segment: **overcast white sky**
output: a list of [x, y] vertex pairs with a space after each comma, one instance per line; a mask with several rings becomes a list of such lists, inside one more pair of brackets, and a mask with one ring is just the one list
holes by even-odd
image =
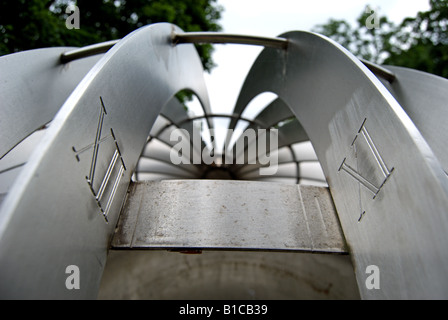
[[[354, 23], [355, 19], [360, 15], [368, 4], [373, 8], [378, 8], [379, 15], [385, 15], [398, 24], [402, 21], [404, 17], [415, 16], [418, 11], [425, 11], [429, 9], [429, 0], [371, 0], [367, 1], [351, 0], [343, 0], [337, 1], [329, 0], [302, 1], [298, 0], [217, 0], [224, 9], [221, 21], [223, 32], [231, 33], [257, 35], [274, 37], [288, 31], [299, 30], [309, 31], [316, 25], [326, 23], [330, 18], [343, 19]], [[231, 113], [238, 94], [245, 77], [257, 55], [261, 52], [261, 47], [238, 45], [216, 45], [213, 57], [215, 62], [218, 66], [210, 74], [206, 74], [206, 81], [209, 91], [213, 111], [219, 113]]]

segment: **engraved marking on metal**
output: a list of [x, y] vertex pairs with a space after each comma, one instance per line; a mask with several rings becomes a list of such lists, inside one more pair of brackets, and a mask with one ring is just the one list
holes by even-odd
[[113, 188], [112, 190], [104, 211], [103, 210], [103, 215], [107, 223], [108, 221], [108, 215], [114, 198], [120, 182], [125, 170], [123, 166], [121, 166], [117, 177], [113, 186]]
[[116, 147], [116, 151], [117, 151], [120, 157], [121, 162], [124, 169], [124, 170], [128, 170], [126, 168], [126, 166], [122, 157], [122, 155], [116, 138], [114, 132], [112, 128], [109, 130], [111, 131], [111, 135], [114, 141]]
[[366, 211], [363, 211], [360, 216], [358, 220], [358, 222], [362, 222], [360, 221], [362, 220], [366, 213]]
[[346, 161], [346, 157], [340, 167], [339, 171], [342, 170], [349, 174], [352, 177], [364, 186], [376, 196], [380, 189], [371, 183], [350, 166], [345, 163]]
[[359, 140], [358, 138], [361, 136], [367, 144], [384, 179], [379, 187], [364, 177], [363, 175], [346, 163], [347, 158], [344, 159], [338, 171], [342, 170], [350, 176], [360, 183], [359, 196], [360, 215], [358, 219], [358, 224], [362, 221], [366, 214], [366, 210], [363, 209], [361, 186], [363, 186], [373, 194], [373, 199], [374, 201], [393, 172], [395, 168], [389, 169], [379, 151], [371, 136], [368, 131], [366, 127], [366, 123], [367, 119], [365, 119], [362, 124], [360, 128], [351, 145], [354, 150], [354, 154], [357, 161], [362, 161], [362, 159], [358, 158], [358, 154], [356, 145]]
[[[367, 212], [363, 209], [362, 192], [362, 187], [360, 183], [358, 186], [358, 190], [359, 204], [360, 216], [358, 220], [358, 223], [360, 223], [366, 213]], [[356, 145], [355, 148], [355, 154], [357, 154], [356, 151]]]
[[[362, 135], [375, 159], [376, 162], [382, 174], [385, 178], [379, 187], [375, 186], [375, 184], [369, 181], [358, 172], [346, 163], [347, 158], [344, 159], [338, 171], [343, 170], [369, 190], [374, 195], [373, 199], [375, 199], [388, 179], [391, 175], [395, 168], [389, 170], [385, 162], [373, 140], [366, 127], [366, 123], [367, 119], [365, 119], [362, 124], [356, 136], [353, 141], [351, 146], [356, 149], [356, 143], [358, 140], [359, 135]], [[366, 213], [362, 213], [360, 220], [362, 219], [362, 216]], [[355, 153], [355, 157], [357, 158], [357, 153]]]
[[101, 105], [97, 131], [95, 140], [94, 144], [94, 148], [91, 165], [90, 173], [87, 179], [89, 183], [93, 185], [93, 181], [95, 173], [96, 164], [98, 155], [99, 145], [99, 141], [101, 137], [102, 130], [104, 119], [104, 117], [107, 113], [103, 102], [102, 97], [100, 97]]
[[[103, 215], [104, 219], [108, 222], [108, 215], [120, 182], [126, 168], [115, 134], [112, 128], [110, 130], [110, 134], [102, 138], [104, 119], [107, 113], [102, 97], [100, 97], [101, 104], [96, 134], [94, 142], [78, 150], [74, 146], [72, 149], [78, 162], [80, 162], [80, 154], [92, 149], [93, 148], [91, 163], [89, 174], [90, 175], [85, 177], [91, 191], [95, 198], [97, 204]], [[114, 152], [103, 178], [97, 191], [95, 190], [94, 183], [96, 172], [97, 162], [99, 154], [99, 150], [100, 144], [112, 139], [114, 143]], [[112, 177], [114, 171], [117, 167], [117, 163], [120, 163], [120, 167], [113, 183], [112, 188], [109, 193], [109, 195], [105, 201], [106, 205], [103, 205], [103, 197], [105, 196], [107, 188]]]
[[105, 176], [98, 191], [96, 198], [97, 201], [101, 201], [103, 195], [106, 187], [116, 163], [119, 156], [119, 154], [117, 150], [116, 150], [110, 163]]
[[[85, 152], [89, 150], [94, 147], [94, 143], [90, 143], [92, 144], [86, 146], [83, 148], [77, 151], [75, 147], [72, 147], [72, 148], [76, 155], [75, 155], [78, 162], [80, 162], [80, 160], [79, 155], [80, 155]], [[111, 135], [109, 135], [103, 138], [99, 141], [99, 145], [100, 145], [104, 142], [114, 137]]]
[[391, 173], [387, 167], [384, 161], [378, 151], [374, 143], [365, 126], [363, 126], [362, 129], [362, 134], [369, 146], [385, 178], [387, 178]]

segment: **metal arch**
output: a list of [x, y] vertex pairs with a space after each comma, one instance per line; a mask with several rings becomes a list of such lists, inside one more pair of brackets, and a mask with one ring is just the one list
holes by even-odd
[[[154, 141], [159, 141], [157, 137], [153, 137], [148, 143], [146, 147], [147, 151], [142, 154], [135, 172], [136, 176], [136, 181], [152, 181], [180, 179], [184, 178], [189, 179], [199, 179], [204, 177], [206, 167], [202, 167], [202, 171], [192, 164], [182, 164], [173, 167], [169, 154], [171, 149], [162, 149], [153, 147]], [[313, 173], [303, 169], [303, 165], [318, 164], [317, 158], [312, 160], [297, 160], [291, 145], [285, 146], [289, 151], [291, 159], [285, 160], [279, 159], [278, 165], [279, 171], [271, 177], [260, 176], [258, 170], [264, 166], [260, 164], [254, 165], [247, 164], [239, 167], [236, 171], [225, 166], [221, 166], [219, 170], [225, 170], [235, 180], [264, 180], [268, 181], [270, 178], [281, 179], [279, 178], [289, 179], [291, 184], [297, 184], [301, 181], [306, 181], [305, 184], [309, 184], [323, 186], [327, 186], [325, 178], [322, 173], [317, 174], [317, 172]], [[161, 167], [158, 163], [152, 163], [148, 162], [151, 158], [165, 164], [165, 167]], [[161, 140], [164, 145], [170, 146], [168, 143]], [[294, 165], [293, 171], [289, 166]], [[320, 170], [315, 166], [314, 171]], [[182, 171], [177, 170], [182, 168]]]
[[[278, 128], [278, 148], [282, 148], [282, 147], [291, 145], [296, 143], [305, 142], [309, 140], [308, 136], [301, 125], [297, 119], [295, 119], [290, 122]], [[243, 156], [246, 157], [249, 142], [241, 153], [235, 154], [235, 158]], [[237, 141], [241, 141], [242, 137], [240, 137]], [[233, 166], [239, 167], [239, 165], [235, 165]]]
[[[109, 241], [113, 233], [132, 173], [153, 123], [162, 108], [174, 94], [183, 89], [192, 89], [205, 105], [209, 107], [201, 62], [193, 45], [173, 47], [170, 40], [171, 32], [177, 28], [170, 24], [158, 24], [139, 29], [122, 40], [103, 56], [84, 78], [59, 111], [47, 132], [43, 142], [39, 144], [7, 197], [2, 203], [0, 219], [0, 283], [0, 297], [5, 298], [95, 298], [106, 259]], [[106, 182], [109, 208], [107, 225], [86, 177], [93, 168], [96, 183]], [[68, 291], [64, 285], [67, 275], [66, 268], [71, 265], [77, 265], [82, 273], [82, 286], [80, 290]], [[110, 161], [116, 158], [117, 150], [122, 161]], [[82, 149], [90, 150], [81, 154], [75, 152]]]
[[255, 117], [254, 121], [263, 123], [263, 127], [266, 128], [272, 127], [280, 122], [292, 118], [290, 117], [295, 117], [288, 106], [280, 99], [277, 99], [267, 106]]
[[[172, 147], [177, 143], [174, 143], [168, 139], [161, 137], [162, 134], [165, 134], [168, 129], [174, 126], [179, 129], [186, 129], [190, 136], [190, 144], [192, 152], [200, 155], [205, 144], [201, 136], [201, 150], [197, 150], [197, 146], [193, 142], [194, 128], [192, 122], [184, 122], [185, 119], [188, 118], [186, 111], [181, 104], [176, 98], [172, 98], [169, 102], [162, 110], [159, 117], [157, 118], [156, 122], [151, 130], [147, 145], [154, 139], [156, 139], [171, 147]], [[168, 120], [167, 124], [158, 128], [154, 128], [160, 118], [162, 117]], [[142, 153], [143, 157], [147, 154]], [[192, 166], [198, 168], [194, 165], [190, 165]]]
[[[112, 40], [101, 43], [90, 45], [85, 47], [79, 48], [64, 52], [60, 56], [60, 60], [63, 64], [80, 59], [83, 59], [92, 56], [100, 54], [105, 53], [109, 50], [121, 40]], [[162, 111], [165, 110], [175, 116], [177, 108], [172, 104], [169, 109], [165, 107]], [[202, 103], [201, 101], [201, 106], [205, 114], [209, 114], [210, 110], [208, 107], [208, 103]], [[210, 122], [208, 122], [209, 127], [212, 128], [213, 124]], [[174, 113], [169, 111], [174, 111]]]
[[[281, 99], [276, 99], [262, 110], [256, 117], [254, 120], [258, 123], [262, 123], [261, 128], [267, 129], [278, 124], [282, 121], [293, 118], [294, 120], [279, 128], [279, 141], [278, 150], [285, 146], [289, 148], [293, 158], [290, 162], [294, 163], [296, 167], [295, 169], [296, 183], [300, 182], [301, 174], [300, 165], [301, 161], [297, 161], [295, 153], [292, 149], [291, 145], [309, 140], [306, 133], [289, 108]], [[235, 163], [229, 167], [236, 173], [240, 172], [242, 168], [247, 167], [247, 165], [236, 165]], [[244, 154], [235, 154], [234, 158], [243, 156], [245, 159], [249, 143], [245, 145], [244, 150], [243, 149]], [[263, 166], [260, 164], [256, 164], [254, 165], [249, 165], [252, 167], [251, 172]], [[247, 128], [254, 128], [253, 123]], [[247, 174], [241, 176], [246, 179]], [[241, 140], [241, 136], [237, 141]], [[280, 166], [283, 163], [279, 163]], [[278, 174], [275, 175], [277, 178]]]
[[[193, 177], [197, 177], [201, 176], [203, 169], [199, 166], [192, 163], [193, 162], [182, 164], [176, 165], [171, 162], [170, 153], [171, 149], [174, 145], [167, 138], [160, 135], [151, 136], [143, 150], [142, 154], [141, 154], [137, 165], [135, 169], [135, 173], [137, 177], [142, 173], [147, 173], [151, 172], [151, 166], [148, 166], [148, 161], [157, 161], [162, 162], [166, 165], [172, 168], [173, 172], [181, 170], [180, 172], [188, 173]], [[169, 134], [168, 130], [163, 130], [164, 129], [171, 129], [175, 126], [171, 125], [170, 126], [164, 127], [161, 133], [165, 133]], [[153, 144], [156, 140], [159, 144]], [[185, 174], [179, 175], [179, 177], [185, 176]]]
[[223, 113], [221, 114], [217, 113], [219, 114], [214, 113], [216, 114], [212, 114], [201, 116], [197, 116], [186, 119], [184, 119], [178, 123], [180, 124], [178, 125], [182, 125], [191, 121], [197, 120], [205, 118], [227, 118], [241, 120], [249, 123], [253, 125], [256, 125], [261, 126], [261, 123], [255, 120], [252, 120], [248, 118], [242, 117], [240, 116], [242, 115], [232, 114], [227, 114]]
[[[211, 43], [216, 44], [223, 43], [227, 44], [228, 43], [252, 45], [257, 45], [280, 50], [286, 51], [289, 43], [287, 39], [280, 37], [275, 38], [255, 36], [234, 34], [230, 34], [215, 32], [192, 32], [180, 34], [173, 32], [172, 37], [173, 44], [194, 43]], [[376, 75], [381, 78], [391, 83], [395, 80], [395, 74], [391, 71], [383, 67], [366, 60], [362, 59], [360, 61]], [[234, 129], [235, 126], [239, 119], [233, 119], [231, 124], [230, 129]], [[224, 150], [230, 141], [231, 137], [230, 132], [225, 141]], [[242, 110], [238, 110], [235, 114], [241, 115], [248, 104], [246, 104]]]
[[[256, 129], [257, 125], [260, 128], [267, 129], [285, 120], [294, 116], [287, 105], [283, 103], [280, 99], [276, 99], [263, 109], [253, 120], [249, 121], [242, 118], [241, 117], [247, 104], [243, 110], [239, 110], [239, 112], [233, 114], [238, 114], [239, 116], [232, 119], [235, 125], [229, 127], [234, 130], [239, 120], [243, 120], [247, 121], [251, 125], [248, 128]], [[229, 134], [226, 138], [227, 145], [229, 144], [232, 137], [229, 131]]]
[[[445, 172], [431, 149], [437, 136], [431, 133], [422, 134], [417, 130], [429, 125], [425, 119], [408, 115], [384, 87], [386, 85], [407, 112], [409, 107], [400, 99], [400, 85], [410, 91], [416, 84], [405, 84], [404, 73], [394, 73], [377, 66], [368, 66], [372, 72], [390, 83], [384, 85], [359, 61], [338, 45], [321, 36], [302, 32], [284, 34], [288, 48], [266, 49], [254, 65], [238, 102], [243, 111], [253, 94], [269, 91], [277, 93], [304, 125], [326, 173], [345, 233], [355, 260], [359, 286], [364, 298], [386, 298], [448, 297], [445, 273], [448, 259], [444, 249], [448, 241], [446, 209], [448, 190]], [[72, 292], [71, 297], [92, 297], [97, 286], [112, 228], [100, 223], [101, 210], [113, 225], [117, 217], [131, 175], [147, 137], [147, 133], [159, 112], [178, 89], [196, 89], [205, 92], [199, 68], [193, 67], [190, 58], [199, 61], [192, 48], [179, 49], [172, 47], [173, 26], [164, 24], [140, 30], [121, 41], [96, 65], [66, 102], [1, 208], [0, 223], [0, 263], [2, 284], [14, 284], [15, 290], [6, 293], [0, 289], [0, 296], [13, 296], [25, 291], [31, 296], [37, 291], [29, 292], [29, 284], [41, 293], [40, 298], [62, 293], [69, 295], [65, 288], [57, 288], [66, 278], [63, 268], [72, 259], [88, 272], [86, 292]], [[381, 291], [369, 291], [364, 286], [364, 267], [372, 264], [379, 265], [381, 272]], [[99, 194], [108, 194], [107, 212], [97, 206]], [[21, 254], [36, 263], [32, 269], [17, 262], [23, 261]], [[96, 193], [93, 179], [99, 172], [100, 192]], [[290, 169], [269, 180], [289, 178]], [[437, 107], [443, 101], [444, 94], [430, 102]], [[43, 272], [42, 279], [35, 279], [35, 268]], [[33, 237], [34, 244], [19, 236], [24, 234]], [[120, 107], [128, 104], [136, 114]], [[51, 267], [42, 263], [52, 260], [57, 262]], [[232, 118], [238, 122], [242, 113], [238, 112]], [[42, 292], [41, 287], [50, 288], [53, 292]], [[134, 62], [125, 61], [131, 52]], [[98, 106], [96, 117], [92, 104]], [[148, 52], [151, 67], [147, 66]], [[69, 228], [58, 228], [64, 223]], [[198, 78], [200, 83], [189, 82]], [[53, 199], [50, 205], [43, 202]]]
[[[157, 118], [151, 130], [150, 135], [142, 152], [135, 170], [136, 178], [141, 173], [151, 172], [151, 165], [147, 165], [149, 161], [157, 161], [162, 162], [170, 167], [173, 172], [180, 172], [177, 170], [181, 169], [179, 177], [185, 176], [186, 171], [192, 176], [198, 176], [201, 174], [201, 170], [198, 166], [191, 164], [184, 164], [174, 165], [170, 159], [170, 154], [171, 148], [175, 145], [166, 137], [171, 132], [167, 129], [179, 128], [174, 124], [172, 123], [170, 119], [165, 118], [165, 113], [181, 112], [185, 113], [180, 103], [173, 98], [165, 107]], [[153, 143], [153, 141], [159, 141], [159, 145]], [[170, 111], [167, 110], [169, 107]]]
[[172, 146], [162, 140], [158, 138], [154, 137], [148, 142], [144, 149], [144, 151], [141, 155], [135, 171], [136, 174], [142, 173], [140, 170], [140, 162], [146, 159], [150, 159], [160, 161], [165, 163], [171, 166], [179, 168], [192, 174], [196, 176], [200, 176], [203, 169], [200, 167], [191, 163], [175, 165], [171, 162], [170, 155], [171, 150]]
[[0, 159], [19, 143], [31, 134], [52, 120], [63, 103], [90, 69], [98, 62], [100, 56], [92, 57], [63, 65], [59, 64], [59, 58], [62, 53], [74, 48], [62, 47], [26, 51], [10, 55], [0, 57], [0, 97], [0, 137]]
[[[146, 144], [144, 151], [140, 157], [139, 162], [145, 159], [151, 159], [161, 161], [174, 166], [170, 159], [170, 153], [172, 146], [167, 144], [163, 141], [156, 139], [158, 138], [153, 138]], [[199, 167], [192, 164], [180, 164], [176, 166], [190, 172], [200, 176], [202, 171]], [[141, 172], [136, 168], [136, 174], [139, 174]]]
[[172, 164], [172, 163], [161, 160], [150, 158], [141, 158], [138, 163], [135, 172], [136, 174], [149, 173], [153, 173], [168, 174], [176, 176], [180, 179], [184, 179], [189, 178], [189, 179], [196, 178], [197, 174], [189, 170], [182, 166], [177, 166]]
[[[259, 124], [258, 126], [261, 128], [267, 129], [285, 120], [292, 118], [294, 116], [289, 107], [280, 99], [275, 99], [258, 114], [253, 121]], [[295, 152], [292, 149], [291, 145], [287, 146], [292, 157], [292, 162], [296, 163], [296, 183], [300, 182], [301, 176], [300, 165], [301, 161], [297, 161]], [[243, 167], [247, 169], [248, 165], [245, 166], [239, 166], [237, 169], [234, 164], [232, 170], [235, 172], [240, 172]], [[257, 170], [262, 166], [260, 164], [256, 165], [250, 165], [248, 166], [253, 168], [247, 172]], [[302, 139], [300, 132], [303, 132], [303, 128], [299, 125], [296, 129], [297, 129], [300, 137], [299, 140], [303, 140]], [[250, 124], [247, 128], [255, 129], [256, 126], [254, 124]], [[282, 164], [281, 160], [278, 165]], [[280, 145], [277, 149], [281, 149]], [[247, 148], [245, 145], [245, 152]], [[246, 175], [242, 175], [243, 178]]]
[[[249, 123], [257, 125], [261, 125], [261, 123], [256, 122], [252, 120], [240, 117], [236, 115], [222, 114], [208, 114], [208, 115], [189, 117], [182, 118], [175, 121], [170, 120], [170, 122], [155, 132], [151, 135], [151, 139], [153, 138], [157, 138], [168, 129], [173, 125], [179, 128], [185, 129], [186, 126], [190, 127], [191, 123], [196, 120], [216, 118], [236, 118], [239, 120], [245, 121]], [[190, 133], [190, 137], [192, 136], [192, 132], [190, 128], [186, 130]], [[203, 140], [202, 141], [202, 146], [205, 147]]]
[[[190, 118], [186, 116], [182, 117], [179, 115], [171, 118], [169, 123], [154, 132], [149, 138], [145, 149], [150, 148], [154, 139], [161, 142], [166, 145], [172, 147], [176, 144], [171, 141], [165, 139], [161, 139], [161, 135], [174, 126], [177, 128], [187, 129], [190, 135], [190, 143], [193, 152], [196, 152], [201, 159], [201, 153], [203, 149], [207, 147], [201, 136], [201, 150], [196, 150], [193, 140], [193, 127], [192, 125], [193, 121], [203, 119], [210, 119], [216, 117], [228, 117], [230, 118], [234, 116], [228, 115], [207, 114], [209, 115], [197, 116]], [[190, 172], [195, 171], [197, 178], [203, 176], [204, 169], [200, 170], [198, 166], [193, 164], [193, 159], [187, 159], [190, 160], [190, 164], [181, 164], [182, 167], [187, 165], [187, 168], [191, 168]], [[159, 156], [156, 159], [171, 164], [171, 160], [168, 152], [163, 158]], [[150, 158], [155, 159], [153, 155], [149, 155], [149, 152], [144, 151], [141, 156], [141, 158]], [[165, 116], [165, 112], [162, 112], [161, 116]], [[137, 174], [140, 174], [140, 172], [137, 167]]]
[[446, 129], [446, 119], [448, 119], [448, 79], [419, 71], [401, 67], [388, 66], [386, 67], [396, 75], [397, 81], [390, 84], [385, 84], [391, 93], [397, 100], [415, 124], [441, 163], [445, 172], [448, 172], [448, 154], [447, 150], [448, 132]]
[[[277, 178], [281, 177], [294, 179], [295, 184], [299, 184], [301, 180], [311, 181], [317, 183], [327, 186], [325, 177], [324, 177], [323, 173], [315, 174], [317, 173], [312, 174], [309, 172], [302, 170], [300, 164], [312, 164], [316, 166], [319, 165], [318, 160], [309, 161], [293, 160], [295, 161], [283, 162], [278, 162], [279, 171], [275, 175], [271, 176], [262, 176], [258, 174], [254, 171], [258, 171], [259, 167], [255, 165], [249, 165], [248, 170], [243, 173], [238, 174], [242, 180], [267, 180], [271, 177], [273, 178]], [[287, 165], [294, 165], [294, 170], [286, 171], [283, 167]], [[291, 174], [296, 170], [297, 174]]]
[[[147, 146], [150, 146], [152, 139], [156, 139], [160, 140], [159, 136], [174, 125], [178, 128], [186, 124], [198, 119], [219, 117], [222, 118], [227, 118], [236, 119], [248, 122], [252, 126], [266, 128], [266, 125], [259, 121], [247, 119], [237, 115], [215, 114], [211, 114], [209, 115], [199, 116], [191, 118], [179, 119], [174, 123], [171, 122], [155, 131], [148, 142]], [[304, 131], [297, 121], [294, 121], [280, 128], [280, 142], [279, 149], [285, 146], [291, 147], [289, 145], [299, 142], [308, 141], [308, 138], [304, 132]], [[233, 165], [232, 170], [238, 170], [247, 165], [237, 166]], [[287, 161], [298, 166], [302, 161], [297, 161]], [[150, 155], [146, 156], [147, 152], [142, 153], [142, 158], [152, 158]], [[165, 157], [162, 160], [159, 156], [158, 160], [169, 162], [169, 157]], [[254, 165], [254, 169], [259, 169], [262, 165]], [[172, 146], [168, 141], [162, 140], [161, 141], [166, 144]], [[278, 122], [270, 119], [270, 123], [274, 124]], [[295, 153], [291, 150], [292, 157], [295, 158]], [[142, 172], [139, 166], [137, 169], [138, 173]], [[277, 106], [279, 102], [272, 105]], [[295, 180], [300, 179], [298, 175]], [[282, 117], [279, 121], [283, 120]], [[201, 173], [197, 176], [200, 177]]]
[[[304, 32], [291, 32], [280, 36], [289, 39], [287, 54], [279, 50], [265, 49], [259, 56], [249, 73], [236, 104], [235, 112], [240, 112], [254, 96], [265, 91], [274, 92], [289, 105], [296, 116], [303, 125], [314, 146], [319, 160], [324, 170], [354, 262], [360, 290], [363, 298], [448, 298], [448, 286], [446, 274], [448, 267], [448, 255], [446, 248], [448, 241], [448, 218], [446, 213], [448, 206], [448, 181], [442, 167], [427, 143], [407, 114], [382, 84], [360, 61], [339, 45], [322, 36]], [[365, 285], [366, 269], [370, 265], [377, 265], [381, 271], [381, 290], [368, 290]]]
[[[146, 149], [150, 148], [152, 139], [161, 140], [165, 145], [173, 146], [174, 144], [164, 139], [160, 139], [160, 135], [163, 134], [174, 126], [178, 128], [183, 127], [187, 124], [191, 124], [194, 120], [217, 117], [234, 119], [238, 121], [245, 121], [253, 128], [268, 128], [284, 120], [294, 117], [288, 106], [279, 99], [277, 99], [264, 108], [256, 118], [252, 120], [244, 117], [240, 114], [214, 114], [192, 117], [188, 117], [184, 109], [177, 103], [170, 102], [162, 111], [161, 115], [170, 120], [166, 125], [154, 125], [151, 134], [151, 138], [148, 142]], [[289, 148], [293, 160], [279, 163], [282, 168], [281, 173], [274, 176], [290, 177], [294, 176], [294, 180], [297, 184], [301, 178], [305, 178], [310, 181], [318, 181], [324, 183], [325, 179], [308, 176], [300, 177], [301, 164], [305, 161], [298, 161], [291, 145], [297, 142], [307, 141], [308, 137], [301, 126], [296, 120], [288, 124], [280, 129], [280, 144], [279, 149], [285, 145]], [[237, 175], [241, 179], [247, 180], [249, 175], [253, 175], [252, 171], [259, 169], [263, 165], [231, 165], [223, 164], [223, 168], [227, 170], [231, 167], [232, 176], [236, 177], [234, 173], [239, 172], [242, 168], [246, 169], [247, 173]], [[147, 165], [143, 167], [138, 166], [136, 171], [137, 181], [141, 181], [141, 173], [167, 174], [165, 169], [158, 170]], [[149, 151], [145, 151], [142, 155], [140, 162], [146, 158], [159, 160], [172, 165], [168, 154], [156, 157], [151, 155]], [[198, 179], [204, 175], [197, 170], [197, 166], [189, 165], [187, 169], [191, 172], [195, 171]], [[296, 169], [286, 175], [285, 164], [293, 163]], [[190, 139], [193, 133], [189, 129]], [[184, 174], [178, 176], [178, 178], [183, 178]], [[312, 161], [318, 162], [317, 158]], [[244, 151], [248, 148], [246, 144]], [[174, 173], [171, 176], [176, 177]], [[247, 167], [251, 167], [250, 171]]]

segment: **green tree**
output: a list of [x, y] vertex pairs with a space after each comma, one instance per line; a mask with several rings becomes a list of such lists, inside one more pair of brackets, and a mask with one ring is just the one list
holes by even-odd
[[[160, 22], [167, 22], [175, 24], [186, 31], [218, 31], [222, 29], [218, 23], [221, 16], [222, 8], [216, 4], [216, 0], [80, 0], [76, 1], [62, 0], [16, 0], [12, 1], [0, 0], [0, 55], [36, 48], [58, 46], [82, 46], [110, 40], [123, 38], [131, 32], [145, 25]], [[65, 25], [65, 21], [69, 15], [65, 11], [69, 4], [75, 4], [80, 10], [80, 29], [74, 29], [68, 30]], [[212, 45], [201, 45], [197, 47], [205, 69], [209, 70], [214, 66], [211, 55], [213, 50]]]
[[386, 64], [406, 66], [442, 76], [448, 79], [448, 0], [430, 0], [430, 10], [425, 12], [419, 12], [416, 17], [410, 18], [406, 18], [399, 26], [397, 32], [397, 41], [399, 45], [390, 49], [389, 56], [383, 61]]
[[347, 21], [343, 20], [330, 19], [326, 24], [316, 26], [313, 31], [327, 36], [334, 40], [346, 48], [355, 55], [361, 58], [377, 63], [383, 62], [385, 57], [388, 53], [390, 40], [394, 33], [395, 28], [394, 24], [385, 17], [378, 17], [378, 21], [381, 29], [373, 28], [369, 29], [366, 25], [366, 21], [371, 15], [370, 7], [368, 5], [365, 11], [356, 19], [357, 27], [353, 27]]
[[65, 26], [50, 10], [51, 1], [32, 1], [20, 0], [12, 1], [0, 0], [0, 54], [2, 55], [23, 50], [48, 46], [60, 46], [64, 44], [63, 32], [57, 31]]
[[395, 25], [386, 16], [378, 16], [379, 28], [368, 28], [366, 22], [371, 15], [369, 5], [358, 19], [356, 27], [351, 26], [347, 21], [331, 19], [325, 24], [316, 26], [313, 31], [326, 35], [345, 47], [358, 57], [380, 64], [402, 66], [424, 71], [448, 78], [448, 0], [429, 0], [430, 7], [429, 11], [419, 12], [416, 17], [409, 17], [403, 20], [399, 25]]

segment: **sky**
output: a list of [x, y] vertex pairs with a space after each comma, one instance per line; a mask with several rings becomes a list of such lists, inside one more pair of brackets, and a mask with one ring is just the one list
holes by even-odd
[[[353, 0], [317, 0], [311, 1], [289, 0], [218, 0], [218, 4], [224, 8], [220, 22], [223, 28], [222, 32], [272, 37], [276, 37], [286, 32], [299, 30], [310, 31], [317, 25], [326, 23], [330, 18], [337, 19], [343, 19], [354, 25], [356, 20], [369, 4], [380, 16], [384, 15], [397, 24], [401, 23], [404, 18], [416, 16], [416, 12], [429, 10], [429, 0], [371, 0], [367, 1]], [[254, 61], [263, 48], [258, 46], [226, 44], [214, 46], [213, 60], [217, 66], [209, 73], [204, 74], [213, 113], [231, 114], [244, 80]], [[250, 118], [254, 116], [259, 112], [261, 107], [266, 105], [276, 97], [272, 94], [266, 94], [252, 102], [243, 115]], [[215, 134], [219, 130], [224, 130], [228, 127], [229, 119], [214, 118]], [[194, 115], [199, 115], [203, 113], [199, 103], [196, 101], [188, 106]], [[218, 132], [218, 145], [220, 150], [224, 142]], [[236, 132], [241, 132], [245, 127], [237, 127]]]

